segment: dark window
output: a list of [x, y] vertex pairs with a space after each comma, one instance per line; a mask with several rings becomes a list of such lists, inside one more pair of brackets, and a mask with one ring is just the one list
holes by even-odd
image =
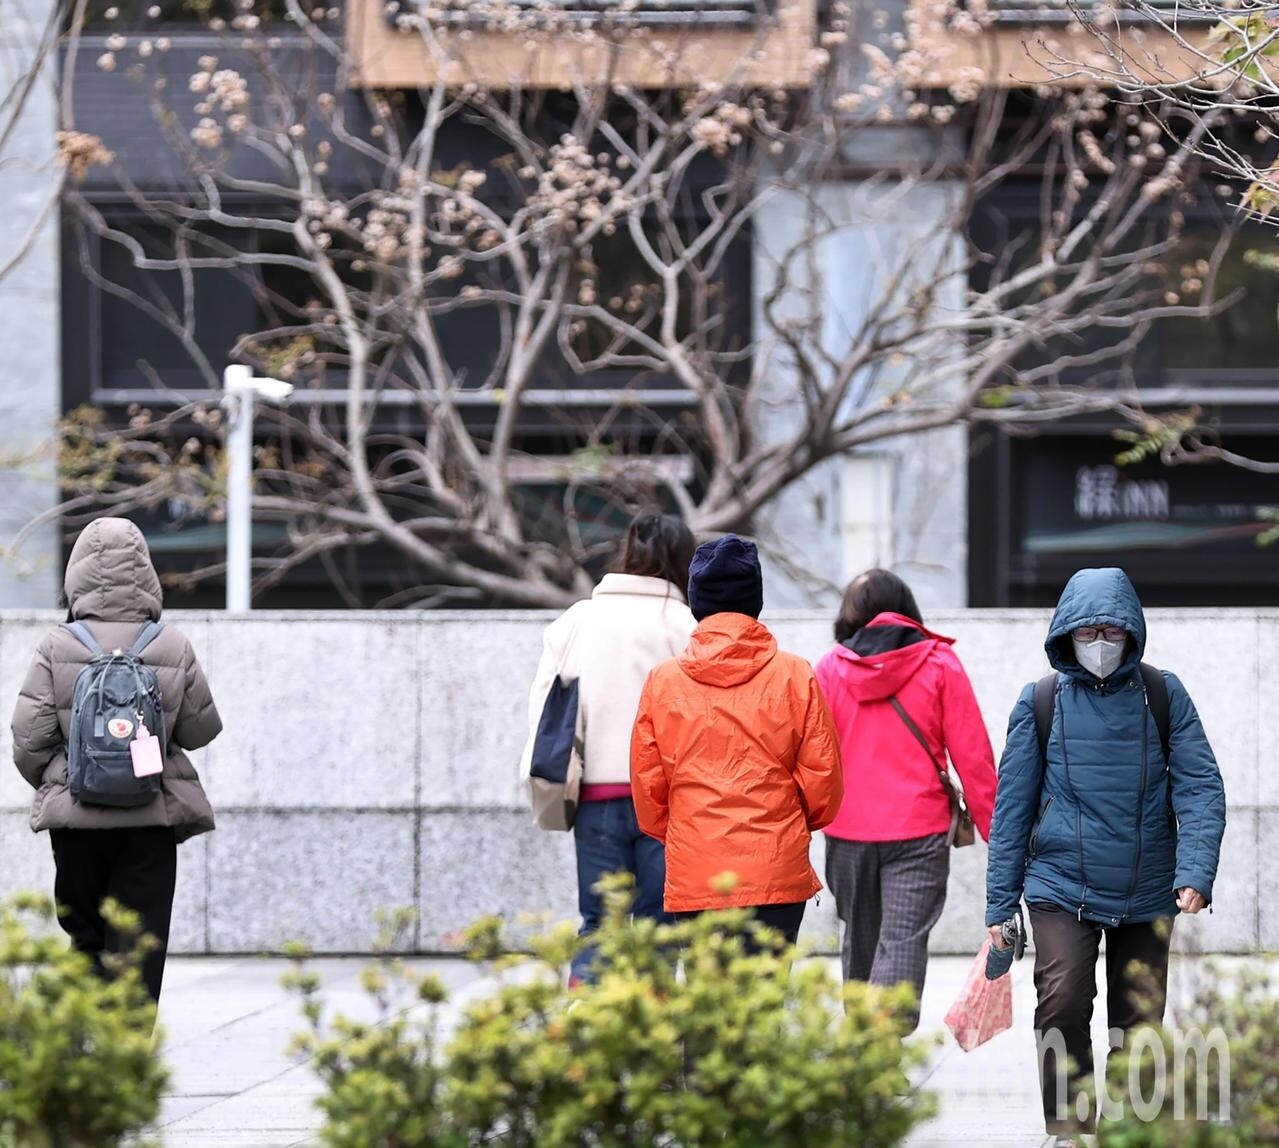
[[[1077, 12], [1103, 6], [1101, 0], [990, 0], [989, 8], [1001, 23], [1016, 24], [1063, 24], [1077, 19]], [[1140, 6], [1136, 3], [1126, 4], [1121, 0], [1113, 6], [1120, 22], [1134, 22], [1149, 21], [1151, 17], [1141, 9], [1148, 8], [1167, 12], [1170, 22], [1174, 17], [1178, 23], [1215, 21], [1217, 17], [1205, 10], [1197, 10], [1176, 0], [1141, 0]], [[1106, 3], [1108, 9], [1113, 5]]]
[[[64, 405], [98, 401], [105, 390], [188, 390], [208, 387], [219, 376], [241, 334], [263, 324], [264, 311], [251, 286], [230, 270], [195, 267], [186, 275], [179, 269], [137, 267], [131, 249], [121, 242], [93, 234], [72, 218], [65, 231], [63, 249]], [[110, 219], [111, 226], [137, 243], [148, 260], [173, 261], [182, 249], [192, 259], [222, 255], [244, 241], [243, 234], [214, 229], [177, 238], [170, 229], [126, 217]], [[201, 356], [209, 365], [213, 379], [198, 366]]]
[[[173, 401], [164, 391], [201, 392], [217, 382], [237, 343], [248, 332], [287, 327], [306, 320], [317, 287], [305, 272], [269, 266], [249, 273], [220, 268], [194, 271], [187, 280], [178, 270], [137, 268], [129, 247], [87, 231], [69, 218], [63, 242], [64, 406], [69, 409], [88, 403], [105, 408], [110, 425], [122, 425], [133, 402], [163, 414]], [[591, 478], [622, 458], [672, 453], [699, 441], [695, 414], [671, 379], [643, 377], [630, 368], [577, 377], [552, 346], [533, 386], [606, 391], [591, 407], [546, 402], [529, 405], [522, 414], [516, 444], [522, 473], [516, 480], [518, 508], [531, 537], [560, 541], [570, 512], [579, 537], [603, 567], [629, 511], [609, 481]], [[262, 604], [317, 608], [413, 601], [422, 576], [402, 554], [376, 546], [309, 563], [295, 570]], [[174, 606], [217, 606], [224, 591], [219, 580], [192, 580], [190, 572], [216, 563], [225, 538], [224, 524], [177, 503], [152, 509], [145, 517]], [[490, 307], [455, 312], [439, 321], [445, 354], [465, 388], [482, 385], [491, 366], [497, 325]], [[379, 407], [373, 429], [373, 463], [401, 434], [420, 439], [424, 423], [417, 401], [389, 402]], [[744, 234], [725, 271], [737, 309], [721, 334], [728, 341], [748, 338], [750, 239]], [[229, 249], [265, 251], [289, 239], [271, 232], [249, 235], [211, 229], [182, 236], [192, 255], [226, 254]], [[138, 217], [120, 213], [109, 216], [110, 226], [129, 235], [150, 259], [172, 259], [178, 240], [172, 232]], [[639, 280], [640, 271], [621, 245], [596, 251], [600, 290], [619, 290]], [[465, 403], [462, 414], [482, 446], [500, 409], [491, 402]], [[265, 410], [257, 423], [260, 443], [305, 453]], [[279, 524], [258, 522], [254, 540], [258, 554], [278, 553], [283, 540]], [[608, 392], [636, 386], [665, 393], [643, 406], [614, 405]], [[700, 474], [697, 458], [672, 458], [676, 478], [695, 490]], [[174, 441], [213, 436], [206, 426], [185, 423], [172, 429]], [[339, 404], [315, 395], [324, 404], [307, 412], [338, 423], [344, 415]], [[421, 514], [425, 503], [415, 495], [392, 507], [392, 513]], [[342, 388], [341, 364], [333, 364], [321, 380], [326, 388]], [[403, 357], [419, 353], [408, 338], [394, 352]], [[211, 379], [192, 361], [193, 349], [209, 363]], [[345, 593], [335, 588], [334, 565], [340, 565]], [[189, 312], [193, 318], [186, 339], [178, 333]], [[402, 361], [391, 374], [407, 379], [407, 365]], [[571, 498], [564, 478], [579, 475]], [[638, 493], [662, 498], [661, 485]], [[403, 390], [393, 399], [414, 399]]]
[[[1062, 372], [1062, 383], [1099, 385], [1118, 380], [1141, 387], [1279, 384], [1279, 357], [1273, 353], [1279, 330], [1279, 276], [1251, 260], [1250, 251], [1272, 247], [1274, 230], [1259, 224], [1240, 226], [1206, 193], [1191, 210], [1175, 250], [1165, 257], [1161, 271], [1144, 280], [1148, 305], [1206, 303], [1211, 267], [1217, 263], [1212, 299], [1222, 308], [1208, 318], [1176, 317], [1157, 321], [1139, 347], [1116, 361]], [[982, 206], [975, 218], [972, 242], [985, 257], [972, 274], [975, 288], [984, 289], [996, 259], [1008, 260], [1005, 278], [1030, 265], [1038, 256], [1039, 219], [1036, 187], [1010, 188]], [[1129, 335], [1126, 329], [1091, 327], [1076, 333], [1069, 343], [1052, 341], [1024, 357], [1021, 367], [1036, 368], [1059, 358], [1119, 345]], [[1130, 237], [1129, 246], [1135, 248], [1162, 240], [1163, 225], [1156, 220]]]
[[[1267, 270], [1249, 257], [1253, 249], [1270, 250], [1274, 240], [1273, 230], [1258, 224], [1241, 229], [1216, 271], [1216, 298], [1235, 300], [1219, 315], [1203, 320], [1169, 320], [1161, 323], [1157, 334], [1165, 370], [1170, 380], [1204, 382], [1279, 381], [1279, 356], [1275, 349], [1279, 338], [1279, 272]], [[1213, 257], [1215, 236], [1201, 226], [1188, 234], [1168, 272], [1168, 290], [1178, 293], [1203, 275]]]
[[[85, 25], [97, 32], [117, 28], [124, 32], [154, 27], [208, 24], [209, 20], [222, 20], [228, 23], [246, 9], [235, 0], [89, 0], [85, 12]], [[247, 11], [265, 24], [282, 22], [289, 18], [286, 0], [253, 0]], [[330, 10], [340, 13], [344, 0], [326, 0], [324, 4], [304, 3], [303, 9], [312, 14], [322, 10], [328, 19]]]
[[[138, 270], [129, 252], [115, 242], [102, 243], [98, 267], [101, 278], [101, 388], [114, 389], [162, 384], [170, 389], [187, 390], [208, 385], [192, 357], [191, 347], [206, 355], [217, 372], [230, 360], [230, 352], [240, 334], [257, 322], [258, 312], [251, 291], [228, 271], [197, 269], [191, 272], [189, 294], [179, 271]], [[134, 231], [150, 256], [171, 259], [175, 254], [171, 236], [157, 230], [141, 228]], [[186, 310], [190, 303], [190, 327]]]
[[[291, 342], [288, 327], [312, 324], [323, 299], [320, 287], [305, 270], [269, 263], [223, 268], [137, 267], [133, 246], [93, 233], [72, 218], [66, 229], [64, 247], [64, 313], [67, 405], [103, 400], [104, 392], [204, 389], [216, 381], [243, 335], [269, 330], [276, 333], [270, 343], [254, 349], [265, 362]], [[161, 225], [124, 215], [107, 218], [112, 228], [136, 243], [150, 261], [224, 259], [238, 251], [290, 252], [291, 237], [270, 230], [257, 233], [208, 227], [178, 235]], [[591, 265], [577, 269], [579, 281], [591, 280], [597, 301], [653, 332], [659, 319], [652, 273], [628, 237], [620, 234], [595, 242]], [[504, 331], [497, 307], [487, 303], [454, 308], [434, 319], [442, 351], [462, 390], [477, 390], [493, 383]], [[749, 337], [750, 236], [744, 231], [730, 250], [716, 280], [706, 286], [705, 307], [728, 320], [711, 326], [709, 352], [738, 352]], [[642, 386], [647, 390], [678, 389], [674, 377], [658, 372], [643, 374], [631, 366], [601, 369], [584, 376], [576, 374], [554, 340], [540, 359], [532, 385], [541, 388], [596, 388]], [[572, 345], [586, 363], [610, 349], [614, 335], [604, 323], [585, 322]], [[384, 362], [392, 385], [413, 386], [410, 358], [422, 354], [408, 335], [393, 346], [394, 361]], [[342, 385], [342, 364], [327, 353], [334, 350], [311, 336], [324, 376], [297, 377], [301, 384]], [[693, 312], [693, 291], [684, 290], [679, 322], [681, 336], [707, 323]], [[353, 258], [335, 261], [346, 282], [363, 289], [372, 283]], [[457, 291], [470, 282], [495, 287], [489, 271], [453, 283]], [[213, 379], [200, 368], [199, 357], [209, 364]]]
[[[973, 585], [974, 605], [1046, 606], [1054, 603], [1069, 576], [1082, 567], [1118, 565], [1130, 572], [1147, 605], [1279, 605], [1279, 546], [1262, 544], [1262, 537], [1273, 524], [1267, 517], [1279, 503], [1279, 475], [1257, 475], [1224, 464], [1167, 468], [1156, 459], [1129, 466], [1116, 465], [1117, 445], [1101, 427], [1093, 431], [1064, 429], [1022, 440], [979, 435], [979, 453], [1003, 469], [1008, 481], [995, 495], [998, 518], [1005, 524], [1006, 548], [998, 554], [997, 526], [987, 504], [971, 520], [971, 543], [988, 575], [999, 573], [999, 592], [992, 595], [988, 586]], [[1279, 460], [1279, 435], [1243, 434], [1231, 437], [1232, 447], [1257, 459]]]
[[675, 26], [683, 24], [723, 27], [750, 27], [776, 8], [776, 0], [638, 0], [632, 5], [624, 5], [617, 0], [504, 0], [500, 3], [486, 3], [481, 0], [445, 0], [441, 3], [421, 0], [405, 0], [401, 4], [388, 6], [387, 19], [394, 23], [405, 13], [423, 6], [442, 11], [436, 22], [483, 25], [493, 23], [500, 27], [508, 9], [524, 10], [531, 19], [555, 27], [554, 22], [565, 18], [607, 28], [612, 21], [623, 28], [634, 25]]
[[[973, 433], [969, 504], [970, 604], [992, 606], [1051, 605], [1073, 571], [1088, 565], [1122, 565], [1134, 577], [1148, 605], [1279, 605], [1279, 546], [1260, 544], [1272, 508], [1279, 506], [1279, 478], [1220, 463], [1167, 468], [1157, 457], [1125, 465], [1119, 459], [1127, 444], [1116, 436], [1120, 422], [1105, 415], [1074, 419], [1031, 436], [1011, 438], [985, 429]], [[1157, 323], [1124, 366], [1097, 367], [1063, 377], [1067, 382], [1136, 385], [1163, 411], [1192, 405], [1175, 397], [1193, 390], [1202, 426], [1231, 450], [1262, 461], [1279, 461], [1279, 359], [1273, 351], [1279, 332], [1279, 277], [1250, 260], [1248, 251], [1269, 248], [1273, 235], [1263, 227], [1241, 227], [1223, 257], [1218, 250], [1219, 238], [1234, 225], [1208, 195], [1188, 213], [1184, 238], [1155, 281], [1171, 302], [1193, 302], [1214, 258], [1219, 258], [1215, 294], [1231, 305], [1209, 318], [1168, 318]], [[1036, 248], [1037, 216], [1030, 189], [1007, 189], [984, 210], [977, 236], [979, 247], [993, 240]], [[1116, 336], [1088, 330], [1081, 335], [1083, 350], [1100, 347]], [[1052, 346], [1025, 360], [1028, 366], [1051, 361]]]

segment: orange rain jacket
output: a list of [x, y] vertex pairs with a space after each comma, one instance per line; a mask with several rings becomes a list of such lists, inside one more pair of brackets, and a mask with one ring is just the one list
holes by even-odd
[[[645, 685], [633, 734], [631, 757], [632, 792], [640, 828], [666, 845], [665, 909], [670, 912], [794, 903], [806, 900], [822, 888], [809, 860], [811, 832], [828, 824], [838, 813], [844, 789], [838, 735], [811, 666], [799, 657], [779, 651], [774, 636], [756, 620], [741, 614], [716, 614], [701, 622], [684, 654], [653, 669]], [[728, 872], [737, 878], [730, 891], [715, 891], [711, 883]]]

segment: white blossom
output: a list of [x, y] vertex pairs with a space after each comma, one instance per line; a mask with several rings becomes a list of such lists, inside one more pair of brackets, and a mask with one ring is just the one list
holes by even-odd
[[192, 140], [199, 146], [210, 150], [218, 148], [221, 144], [223, 139], [221, 126], [213, 119], [205, 116], [190, 133]]

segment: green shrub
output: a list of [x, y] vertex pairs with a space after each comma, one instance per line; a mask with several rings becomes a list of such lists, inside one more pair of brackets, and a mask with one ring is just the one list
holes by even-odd
[[[1174, 1027], [1156, 1030], [1167, 1086], [1162, 1110], [1154, 1120], [1144, 1121], [1130, 1113], [1123, 1121], [1101, 1127], [1103, 1148], [1252, 1148], [1279, 1143], [1279, 1002], [1269, 975], [1251, 970], [1238, 977], [1218, 976], [1211, 968], [1187, 1007], [1178, 1011]], [[1229, 1051], [1228, 1072], [1223, 1073], [1217, 1057], [1185, 1056], [1181, 1120], [1174, 1111], [1177, 1086], [1178, 1032], [1210, 1033], [1216, 1028], [1224, 1035]], [[1145, 1097], [1152, 1096], [1154, 1050], [1118, 1057], [1118, 1080], [1110, 1086], [1112, 1095], [1126, 1094], [1129, 1071], [1142, 1078]], [[1201, 1088], [1207, 1101], [1205, 1112], [1214, 1122], [1198, 1119]], [[1218, 1119], [1224, 1108], [1230, 1118], [1226, 1124]]]
[[[146, 946], [139, 942], [133, 953], [110, 960], [110, 980], [96, 974], [89, 959], [67, 948], [64, 938], [53, 929], [54, 911], [49, 899], [31, 894], [0, 902], [0, 1145], [33, 1148], [108, 1148], [153, 1127], [168, 1077], [152, 1037], [155, 1009], [139, 977], [139, 961]], [[105, 910], [116, 929], [137, 938], [137, 918], [109, 904]]]
[[[570, 927], [552, 930], [534, 941], [532, 957], [503, 957], [500, 925], [490, 920], [469, 931], [469, 951], [502, 974], [494, 991], [466, 1006], [450, 1039], [441, 1037], [443, 989], [434, 979], [417, 980], [402, 964], [388, 960], [368, 976], [382, 1022], [325, 1021], [317, 982], [302, 970], [296, 977], [311, 1026], [300, 1046], [312, 1054], [327, 1091], [319, 1102], [326, 1118], [321, 1140], [332, 1148], [453, 1148], [497, 1144], [518, 1148], [698, 1148], [715, 1144], [744, 1148], [886, 1148], [900, 1143], [931, 1111], [930, 1099], [912, 1090], [907, 1070], [923, 1060], [922, 1046], [904, 1047], [912, 993], [840, 985], [825, 963], [791, 961], [775, 937], [770, 951], [748, 957], [741, 942], [744, 914], [726, 914], [671, 926], [627, 921], [628, 894], [613, 886], [606, 922], [598, 935], [597, 983], [567, 991], [565, 969], [579, 943]], [[417, 995], [416, 1007], [403, 1008], [408, 991]]]
[[[418, 977], [401, 961], [389, 958], [369, 966], [363, 973], [363, 986], [375, 1006], [375, 1018], [365, 1022], [342, 1016], [326, 1020], [320, 979], [305, 967], [306, 950], [296, 945], [285, 948], [298, 965], [284, 982], [300, 994], [309, 1029], [294, 1039], [294, 1051], [311, 1057], [316, 1071], [328, 1089], [316, 1102], [325, 1116], [323, 1141], [334, 1148], [375, 1148], [381, 1146], [435, 1145], [444, 1148], [455, 1142], [447, 1136], [440, 1101], [442, 1074], [439, 1055], [438, 1010], [447, 995], [437, 977]], [[384, 945], [388, 948], [404, 919], [385, 927]]]

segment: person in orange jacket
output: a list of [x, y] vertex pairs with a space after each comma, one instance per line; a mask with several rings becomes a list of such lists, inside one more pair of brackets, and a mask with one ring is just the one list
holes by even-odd
[[838, 734], [811, 666], [799, 657], [779, 650], [775, 637], [757, 620], [763, 605], [762, 575], [755, 545], [731, 535], [698, 547], [690, 573], [688, 600], [698, 626], [685, 653], [656, 667], [649, 675], [641, 698], [631, 749], [632, 795], [642, 831], [667, 845], [666, 911], [679, 915], [726, 908], [753, 908], [756, 920], [796, 942], [807, 900], [822, 888], [810, 862], [810, 835], [835, 819], [843, 797], [843, 781]]

